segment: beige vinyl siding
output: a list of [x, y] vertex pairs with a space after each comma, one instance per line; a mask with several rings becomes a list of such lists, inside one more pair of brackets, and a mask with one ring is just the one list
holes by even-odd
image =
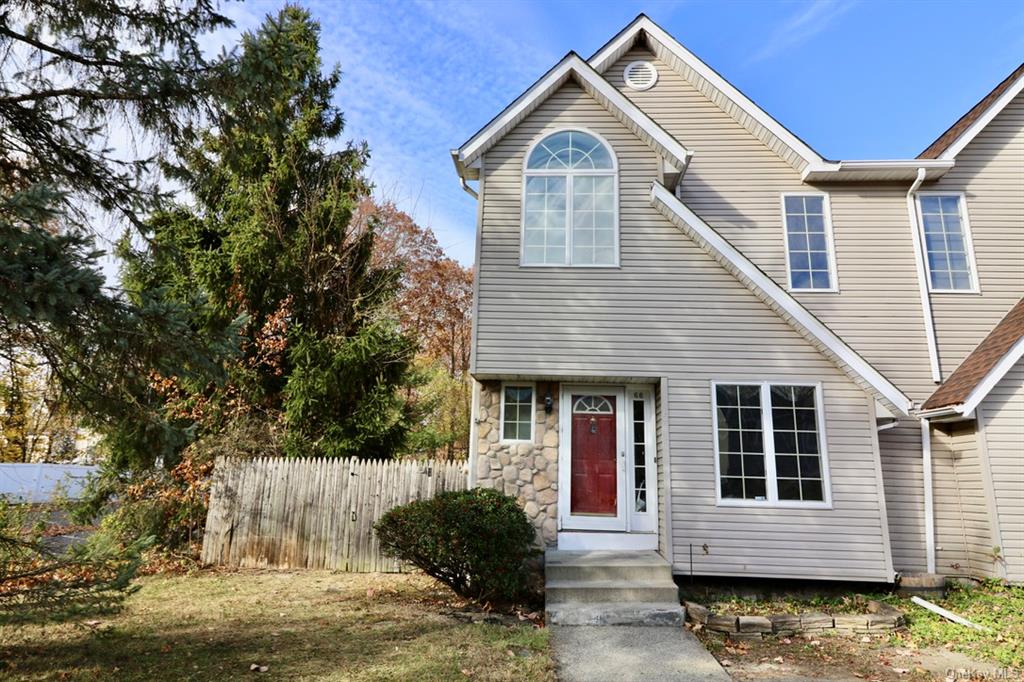
[[[677, 572], [688, 572], [688, 546], [694, 545], [694, 571], [701, 574], [884, 581], [891, 579], [886, 563], [883, 523], [870, 427], [873, 421], [864, 392], [651, 206], [648, 191], [659, 170], [655, 154], [577, 87], [568, 84], [486, 154], [477, 325], [476, 372], [482, 376], [668, 377], [667, 413], [672, 524]], [[834, 508], [826, 510], [716, 507], [710, 381], [715, 380], [816, 381], [823, 385]], [[620, 268], [521, 268], [519, 258], [522, 157], [529, 144], [545, 132], [576, 125], [602, 134], [614, 148], [620, 164]]]
[[[830, 196], [839, 288], [839, 294], [793, 292], [797, 299], [914, 400], [924, 400], [934, 389], [930, 374], [913, 247], [913, 237], [905, 199], [908, 186], [896, 184], [810, 186], [802, 182], [796, 170], [669, 66], [644, 50], [632, 50], [607, 71], [606, 78], [695, 154], [681, 184], [683, 201], [778, 283], [788, 288], [781, 195], [787, 192], [822, 191]], [[659, 70], [659, 82], [648, 91], [634, 91], [624, 85], [622, 71], [626, 64], [637, 59], [650, 59]]]
[[1005, 561], [1006, 577], [1011, 581], [1024, 582], [1024, 362], [1018, 361], [980, 406], [979, 411], [992, 481], [998, 523], [1001, 534], [1001, 552]]
[[927, 571], [924, 502], [923, 467], [920, 424], [916, 421], [908, 420], [900, 422], [899, 426], [878, 432], [891, 546], [895, 571], [903, 573], [918, 573]]
[[966, 209], [972, 234], [981, 294], [932, 294], [933, 308], [943, 374], [946, 378], [981, 341], [1024, 294], [1024, 93], [1018, 95], [957, 156], [955, 167], [937, 182], [924, 185], [923, 190], [962, 192], [966, 194]]
[[992, 577], [996, 575], [991, 552], [993, 545], [991, 527], [982, 477], [982, 469], [976, 440], [975, 423], [971, 421], [951, 424], [932, 431], [933, 482], [935, 506], [936, 570], [939, 574], [959, 576]]

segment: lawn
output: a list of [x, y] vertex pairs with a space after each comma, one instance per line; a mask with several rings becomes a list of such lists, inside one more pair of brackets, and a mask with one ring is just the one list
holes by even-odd
[[[417, 575], [350, 574], [244, 571], [240, 572], [207, 572], [186, 576], [155, 576], [139, 579], [140, 590], [129, 598], [122, 613], [84, 623], [0, 629], [0, 678], [13, 679], [223, 680], [240, 678], [342, 680], [554, 680], [546, 630], [509, 618], [478, 622], [482, 618], [432, 579]], [[266, 672], [251, 671], [253, 665], [266, 667]]]
[[908, 613], [909, 628], [903, 637], [918, 647], [937, 646], [964, 653], [975, 658], [1024, 671], [1024, 586], [1005, 586], [993, 581], [972, 588], [953, 586], [943, 600], [934, 600], [937, 604], [979, 625], [989, 628], [986, 632], [971, 629], [951, 622], [906, 600], [892, 602]]

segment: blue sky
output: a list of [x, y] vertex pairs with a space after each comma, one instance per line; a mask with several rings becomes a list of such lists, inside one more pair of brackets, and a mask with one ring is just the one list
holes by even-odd
[[[348, 138], [368, 141], [372, 151], [371, 176], [381, 196], [389, 198], [435, 232], [448, 253], [468, 266], [473, 261], [476, 202], [460, 189], [449, 154], [571, 49], [586, 58], [642, 11], [826, 158], [912, 158], [1024, 60], [1024, 4], [1015, 2], [893, 2], [845, 0], [734, 2], [665, 1], [661, 2], [454, 2], [341, 0], [304, 3], [321, 22], [324, 62], [340, 64], [344, 77], [336, 100], [346, 115]], [[230, 41], [240, 29], [249, 29], [282, 4], [260, 0], [223, 8], [239, 26], [213, 40]]]

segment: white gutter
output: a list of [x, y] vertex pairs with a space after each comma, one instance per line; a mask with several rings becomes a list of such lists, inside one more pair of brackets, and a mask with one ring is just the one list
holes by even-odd
[[934, 527], [934, 509], [930, 425], [927, 419], [920, 420], [923, 461], [924, 504], [926, 556], [927, 572], [931, 574], [935, 574], [936, 566], [935, 534]]
[[461, 188], [475, 199], [479, 199], [478, 193], [472, 188], [468, 185], [466, 179], [460, 175], [460, 184]]
[[934, 323], [924, 258], [924, 248], [921, 235], [919, 218], [917, 208], [915, 193], [927, 176], [927, 169], [922, 167], [917, 170], [917, 177], [906, 194], [907, 209], [911, 224], [920, 298], [933, 383], [941, 383], [942, 379], [939, 361]]

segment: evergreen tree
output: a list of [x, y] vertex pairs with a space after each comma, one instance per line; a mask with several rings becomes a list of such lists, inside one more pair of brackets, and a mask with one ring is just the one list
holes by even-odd
[[401, 333], [388, 308], [398, 288], [398, 269], [373, 264], [374, 225], [353, 223], [353, 213], [369, 189], [363, 175], [368, 156], [365, 146], [340, 146], [344, 117], [331, 102], [340, 78], [338, 69], [322, 73], [318, 26], [304, 9], [288, 5], [254, 32], [243, 35], [239, 57], [230, 63], [210, 127], [200, 134], [198, 143], [182, 150], [175, 176], [189, 191], [195, 203], [158, 214], [148, 225], [146, 251], [135, 256], [127, 253], [126, 288], [178, 305], [198, 291], [206, 302], [197, 316], [205, 333], [217, 334], [240, 315], [245, 318], [241, 356], [231, 364], [229, 386], [198, 395], [185, 389], [190, 410], [199, 405], [211, 423], [245, 414], [284, 422], [286, 451], [292, 455], [389, 456], [400, 446], [413, 414], [398, 388], [407, 382], [415, 344]]
[[150, 381], [152, 371], [172, 371], [200, 382], [215, 377], [220, 360], [209, 337], [200, 340], [195, 333], [188, 306], [145, 294], [131, 301], [109, 288], [99, 266], [104, 252], [95, 249], [93, 223], [102, 212], [138, 225], [162, 198], [150, 173], [155, 157], [135, 158], [109, 148], [110, 134], [126, 131], [148, 139], [154, 146], [188, 137], [192, 122], [203, 109], [207, 91], [214, 88], [221, 69], [204, 61], [197, 39], [204, 33], [228, 24], [208, 0], [156, 3], [143, 0], [14, 0], [0, 4], [0, 350], [3, 360], [15, 364], [24, 352], [47, 363], [74, 408], [114, 434], [123, 465], [145, 466], [161, 455], [170, 455], [188, 439], [188, 422], [174, 421], [159, 412]]

